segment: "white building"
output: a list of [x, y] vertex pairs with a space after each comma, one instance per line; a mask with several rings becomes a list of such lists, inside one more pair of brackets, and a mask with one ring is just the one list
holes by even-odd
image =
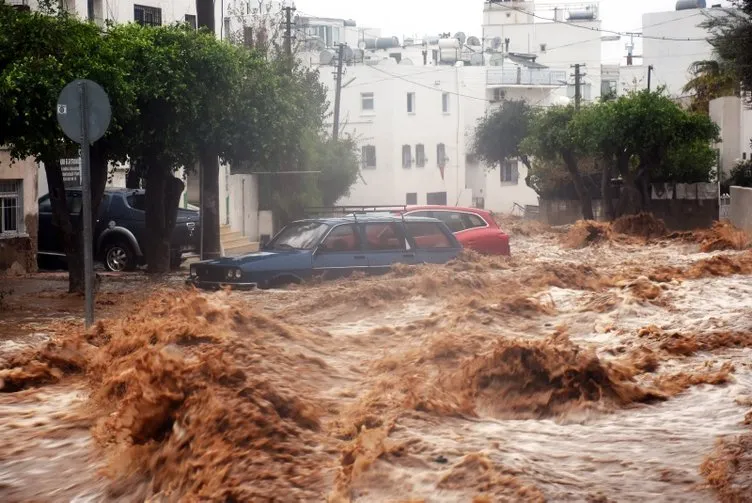
[[749, 144], [752, 140], [752, 111], [746, 105], [743, 98], [732, 96], [712, 100], [709, 105], [710, 118], [719, 126], [721, 142], [715, 146], [719, 152], [722, 180], [726, 179], [735, 165], [740, 161], [752, 159], [752, 148]]
[[515, 206], [538, 205], [537, 194], [525, 184], [527, 170], [519, 161], [512, 161], [494, 169], [478, 164], [469, 153], [476, 122], [502, 99], [524, 99], [535, 107], [566, 103], [574, 96], [573, 65], [579, 63], [583, 74], [582, 95], [586, 101], [600, 96], [601, 36], [596, 4], [581, 6], [580, 10], [557, 8], [550, 14], [557, 21], [539, 22], [533, 2], [505, 2], [501, 5], [485, 3], [483, 37], [460, 33], [399, 41], [393, 37], [374, 37], [350, 21], [307, 18], [305, 24], [311, 28], [302, 60], [320, 69], [322, 81], [327, 87], [332, 111], [335, 98], [334, 67], [338, 57], [329, 38], [316, 42], [317, 26], [335, 26], [331, 40], [358, 36], [358, 46], [345, 48], [345, 67], [341, 97], [340, 132], [353, 136], [361, 147], [362, 178], [338, 204], [352, 206], [413, 204], [481, 205], [493, 211], [511, 212]]

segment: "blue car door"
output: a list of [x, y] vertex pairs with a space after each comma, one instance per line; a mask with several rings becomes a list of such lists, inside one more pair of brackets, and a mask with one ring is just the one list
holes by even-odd
[[408, 221], [405, 225], [409, 240], [412, 244], [418, 261], [424, 263], [443, 264], [455, 258], [461, 251], [461, 246], [449, 229], [443, 224], [437, 221], [416, 221], [412, 222]]
[[397, 263], [412, 264], [420, 263], [415, 253], [407, 241], [401, 223], [391, 222], [371, 222], [361, 224], [363, 231], [368, 258], [369, 274], [381, 274], [389, 271], [392, 265]]
[[360, 233], [354, 224], [342, 224], [333, 228], [324, 238], [315, 250], [313, 257], [313, 275], [329, 280], [346, 276], [356, 271], [367, 272], [368, 260], [362, 248]]

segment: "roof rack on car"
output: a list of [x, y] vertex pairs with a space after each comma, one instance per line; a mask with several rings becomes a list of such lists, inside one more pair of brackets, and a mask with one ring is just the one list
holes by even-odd
[[370, 206], [344, 206], [322, 207], [309, 207], [305, 208], [306, 214], [313, 216], [342, 216], [358, 214], [378, 213], [398, 211], [402, 212], [407, 209], [407, 205], [374, 205]]

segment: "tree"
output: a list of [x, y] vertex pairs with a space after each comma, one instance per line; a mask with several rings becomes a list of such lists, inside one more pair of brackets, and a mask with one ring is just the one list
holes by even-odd
[[122, 155], [114, 146], [118, 143], [114, 140], [122, 131], [122, 125], [131, 115], [132, 96], [129, 77], [121, 65], [119, 55], [103, 42], [103, 32], [93, 24], [83, 23], [63, 12], [53, 15], [31, 12], [18, 11], [0, 2], [0, 90], [0, 144], [8, 145], [13, 159], [32, 157], [43, 164], [47, 177], [55, 222], [60, 231], [69, 267], [69, 292], [83, 292], [82, 221], [69, 213], [59, 159], [77, 155], [77, 146], [63, 135], [56, 118], [56, 105], [59, 94], [65, 85], [77, 78], [88, 78], [102, 85], [109, 95], [112, 103], [113, 115], [110, 127], [105, 137], [94, 144], [91, 150], [92, 212], [95, 216], [105, 188], [108, 162], [122, 160]]
[[489, 166], [500, 166], [503, 162], [516, 158], [520, 159], [529, 170], [531, 166], [528, 156], [519, 147], [529, 132], [532, 115], [532, 108], [523, 100], [504, 100], [500, 107], [478, 120], [475, 130], [471, 149], [473, 154]]
[[[580, 114], [573, 124], [574, 140], [584, 150], [599, 156], [603, 161], [604, 172], [612, 167], [624, 182], [617, 214], [628, 214], [642, 211], [650, 202], [650, 183], [656, 181], [686, 182], [707, 179], [712, 168], [710, 143], [718, 139], [718, 128], [707, 116], [685, 111], [661, 91], [655, 92], [643, 91], [620, 96], [617, 100], [595, 105]], [[605, 193], [606, 199], [610, 200], [610, 194]], [[688, 155], [691, 150], [693, 158]]]
[[728, 62], [720, 60], [703, 60], [694, 62], [689, 69], [693, 77], [684, 87], [682, 91], [686, 94], [691, 94], [690, 110], [694, 112], [709, 114], [709, 102], [719, 97], [739, 95], [739, 85], [732, 65]]
[[532, 156], [537, 160], [565, 167], [570, 176], [582, 207], [583, 218], [591, 220], [594, 218], [591, 195], [585, 184], [579, 168], [579, 160], [588, 154], [582, 145], [578, 144], [578, 137], [575, 133], [573, 122], [578, 113], [572, 105], [567, 106], [554, 106], [533, 115], [528, 135], [523, 141], [520, 148], [522, 153]]
[[[702, 25], [712, 33], [709, 40], [722, 64], [721, 69], [729, 68], [728, 72], [735, 77], [734, 83], [738, 80], [741, 84], [741, 89], [747, 91], [752, 88], [752, 0], [732, 0], [735, 9], [714, 10], [707, 14], [708, 18]], [[752, 105], [752, 95], [745, 93], [745, 97], [748, 103]]]

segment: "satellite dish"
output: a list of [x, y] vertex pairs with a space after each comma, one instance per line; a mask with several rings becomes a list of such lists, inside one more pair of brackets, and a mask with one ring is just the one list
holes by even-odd
[[501, 48], [503, 42], [501, 37], [497, 36], [498, 37], [494, 37], [492, 41], [492, 45], [493, 49], [497, 49]]
[[335, 51], [331, 50], [325, 50], [320, 52], [319, 61], [320, 65], [328, 65], [332, 64], [333, 61], [335, 56]]
[[353, 59], [353, 53], [354, 55], [353, 49], [348, 46], [344, 46], [343, 53], [343, 59], [346, 61], [352, 61]]
[[360, 40], [358, 43], [358, 49], [360, 49], [362, 51], [366, 49], [366, 44], [365, 40]]
[[467, 45], [472, 46], [480, 46], [481, 44], [479, 37], [471, 36], [467, 38]]
[[466, 36], [464, 32], [457, 32], [454, 37], [456, 39], [459, 41], [460, 45], [464, 45], [464, 44], [466, 40]]

